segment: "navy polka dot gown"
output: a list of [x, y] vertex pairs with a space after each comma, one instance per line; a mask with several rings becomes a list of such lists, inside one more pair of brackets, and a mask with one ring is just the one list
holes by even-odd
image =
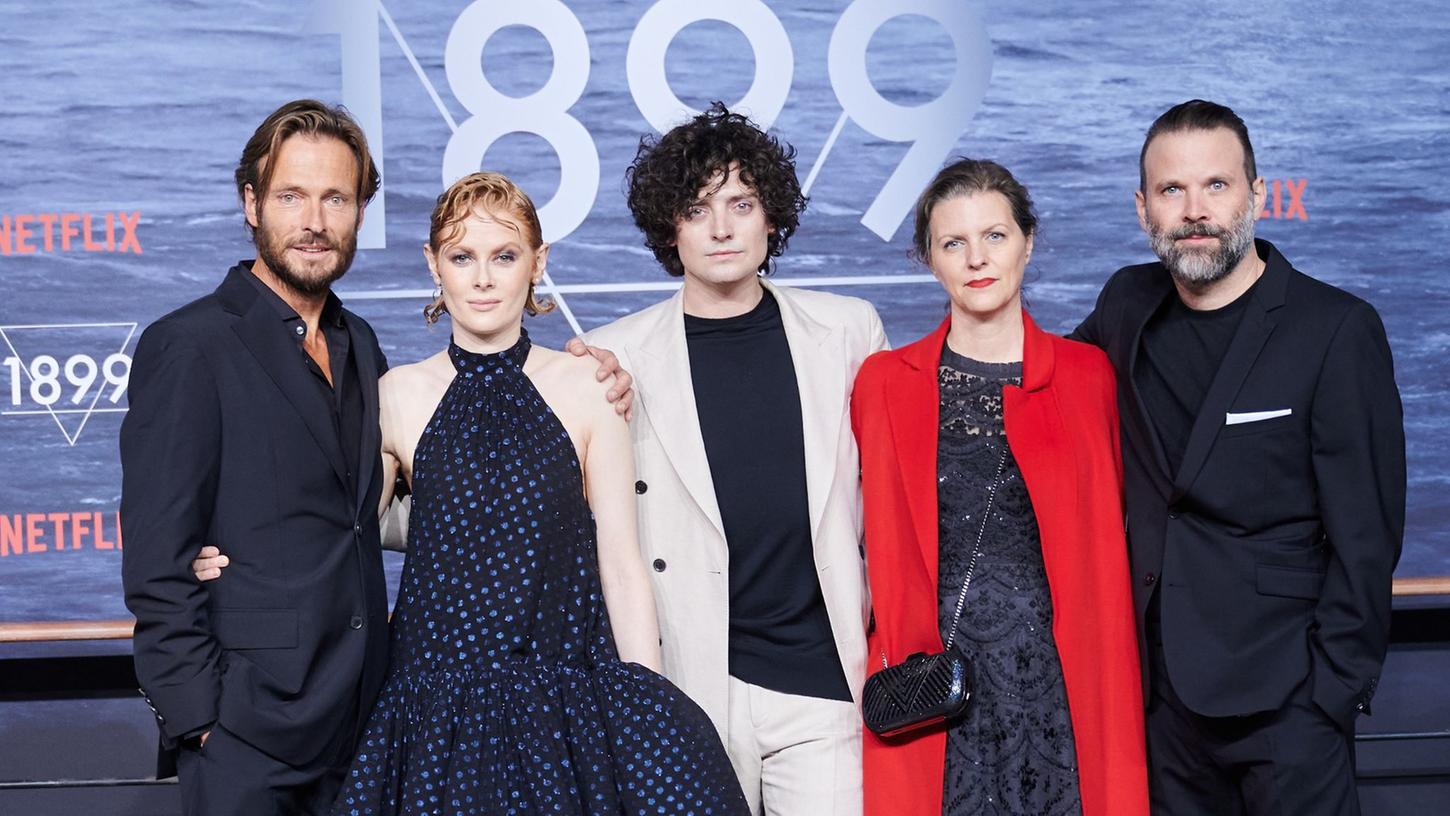
[[531, 347], [525, 333], [513, 348], [485, 356], [449, 346], [457, 374], [420, 439], [415, 458], [410, 541], [391, 630], [390, 670], [332, 812], [359, 816], [397, 814], [745, 814], [748, 810], [717, 734], [702, 710], [661, 676], [617, 657], [600, 586], [593, 518], [585, 501], [579, 463], [565, 429], [521, 369]]

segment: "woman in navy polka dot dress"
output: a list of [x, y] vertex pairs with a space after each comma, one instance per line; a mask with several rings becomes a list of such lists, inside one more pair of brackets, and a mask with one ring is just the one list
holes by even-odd
[[533, 296], [548, 257], [533, 204], [510, 180], [495, 174], [477, 173], [460, 180], [438, 199], [425, 255], [441, 294], [426, 313], [431, 322], [446, 310], [454, 334], [447, 350], [419, 363], [390, 370], [380, 386], [387, 485], [399, 469], [414, 491], [409, 547], [392, 624], [390, 671], [333, 810], [336, 814], [744, 814], [745, 803], [717, 734], [702, 710], [657, 673], [661, 661], [652, 592], [636, 542], [633, 458], [627, 425], [604, 399], [592, 359], [531, 346], [521, 316], [547, 310]]

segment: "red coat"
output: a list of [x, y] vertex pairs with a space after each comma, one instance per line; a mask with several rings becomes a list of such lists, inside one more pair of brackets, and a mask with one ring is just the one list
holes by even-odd
[[[1122, 473], [1113, 369], [1099, 348], [1042, 333], [1024, 311], [1025, 334], [1022, 387], [1005, 386], [1003, 400], [1006, 435], [1036, 513], [1053, 608], [1053, 631], [1061, 662], [1076, 745], [1083, 816], [1145, 816], [1148, 812], [1142, 694], [1123, 517]], [[949, 319], [931, 335], [902, 349], [877, 353], [863, 363], [854, 386], [851, 415], [861, 454], [868, 572], [876, 625], [868, 637], [868, 671], [880, 670], [882, 653], [891, 665], [916, 652], [939, 652], [943, 647], [937, 619], [938, 542], [937, 465], [939, 391], [938, 368]], [[866, 731], [864, 747], [865, 816], [936, 816], [941, 813], [946, 731], [938, 727], [885, 741]]]

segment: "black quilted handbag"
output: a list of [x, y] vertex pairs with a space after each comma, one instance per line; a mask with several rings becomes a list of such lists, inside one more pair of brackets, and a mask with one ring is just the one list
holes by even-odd
[[877, 735], [887, 737], [954, 718], [966, 710], [971, 694], [968, 665], [964, 657], [955, 652], [946, 651], [935, 654], [916, 653], [899, 664], [885, 668], [868, 678], [863, 691], [863, 716], [866, 726]]
[[1004, 441], [996, 473], [989, 486], [987, 500], [973, 551], [955, 607], [953, 622], [942, 652], [932, 654], [916, 653], [894, 666], [888, 665], [884, 651], [881, 657], [883, 669], [868, 678], [863, 689], [862, 701], [863, 719], [867, 727], [878, 736], [889, 737], [954, 718], [966, 710], [971, 694], [968, 663], [964, 656], [952, 650], [952, 646], [971, 580], [980, 552], [985, 527], [993, 506], [997, 485], [1004, 469], [1008, 448]]

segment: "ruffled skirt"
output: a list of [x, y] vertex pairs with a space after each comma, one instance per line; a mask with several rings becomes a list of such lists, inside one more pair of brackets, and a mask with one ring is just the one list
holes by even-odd
[[593, 664], [520, 660], [485, 669], [393, 673], [379, 696], [333, 809], [334, 816], [391, 816], [395, 814], [558, 814], [584, 816], [627, 814], [741, 814], [749, 812], [717, 733], [703, 711], [664, 678], [636, 664], [606, 659]]

